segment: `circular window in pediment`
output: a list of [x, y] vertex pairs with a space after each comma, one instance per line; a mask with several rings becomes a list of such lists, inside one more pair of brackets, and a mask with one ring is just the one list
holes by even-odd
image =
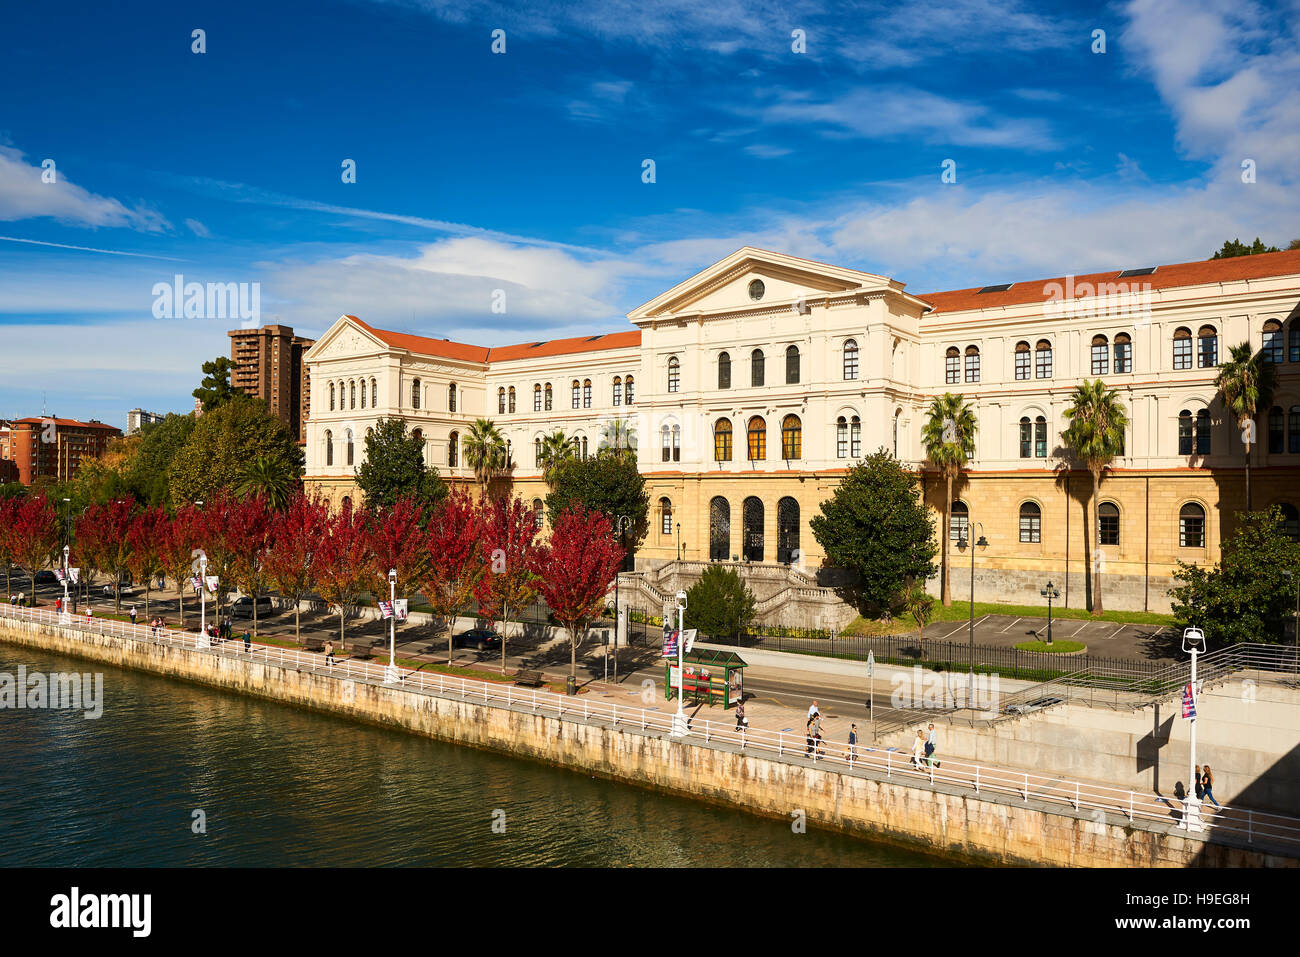
[[761, 280], [756, 279], [751, 281], [748, 287], [748, 292], [751, 300], [757, 301], [761, 299], [765, 292], [765, 285]]

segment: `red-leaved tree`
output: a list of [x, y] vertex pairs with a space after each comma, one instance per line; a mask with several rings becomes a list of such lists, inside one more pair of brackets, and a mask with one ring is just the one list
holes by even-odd
[[95, 558], [93, 565], [111, 574], [115, 611], [120, 613], [121, 579], [131, 563], [132, 540], [129, 534], [134, 519], [133, 510], [134, 500], [129, 498], [109, 502], [102, 505], [92, 504], [86, 509], [78, 526], [88, 529], [92, 541]]
[[[223, 613], [223, 597], [227, 595], [232, 574], [242, 546], [241, 533], [233, 528], [241, 501], [224, 489], [220, 489], [206, 500], [196, 511], [198, 550], [207, 560], [207, 576], [217, 576], [217, 620], [220, 621]], [[199, 566], [197, 562], [194, 566], [196, 574]]]
[[538, 551], [535, 541], [537, 530], [537, 513], [519, 498], [486, 499], [480, 502], [484, 572], [475, 591], [482, 613], [491, 620], [502, 620], [501, 635], [501, 673], [505, 673], [507, 619], [510, 608], [518, 612], [536, 600], [541, 575], [538, 564]]
[[591, 622], [603, 612], [606, 595], [624, 559], [624, 549], [615, 541], [608, 518], [598, 510], [588, 513], [576, 505], [564, 510], [555, 522], [549, 543], [540, 549], [539, 564], [546, 569], [541, 582], [541, 592], [554, 618], [564, 626], [571, 640], [571, 674], [576, 680], [576, 649], [585, 641]]
[[468, 491], [462, 488], [454, 488], [438, 505], [431, 516], [425, 538], [429, 561], [420, 580], [420, 587], [435, 616], [445, 622], [448, 645], [448, 664], [452, 659], [455, 618], [470, 601], [484, 572], [479, 511]]
[[429, 561], [429, 551], [421, 524], [424, 509], [409, 496], [401, 496], [390, 509], [378, 509], [370, 512], [368, 530], [371, 553], [370, 579], [367, 589], [378, 599], [389, 593], [388, 575], [390, 570], [396, 572], [398, 594], [410, 597], [423, 577]]
[[46, 566], [59, 546], [59, 537], [55, 509], [43, 493], [21, 501], [14, 510], [10, 518], [14, 553], [20, 567], [28, 572], [33, 583], [30, 604], [34, 607], [36, 603], [35, 579], [38, 572]]
[[308, 497], [299, 492], [282, 511], [271, 516], [270, 543], [264, 562], [266, 577], [283, 598], [292, 602], [295, 610], [295, 638], [300, 640], [300, 604], [313, 589], [315, 584], [317, 553], [326, 535], [330, 520], [328, 505], [318, 496]]
[[326, 533], [313, 557], [313, 564], [318, 592], [325, 601], [336, 608], [340, 617], [340, 646], [345, 642], [345, 619], [348, 609], [356, 605], [368, 582], [371, 556], [364, 514], [346, 504], [338, 514], [331, 516], [326, 528]]
[[11, 567], [15, 562], [17, 557], [16, 538], [14, 531], [15, 511], [19, 503], [17, 498], [0, 498], [0, 564], [5, 568], [6, 580], [5, 601], [12, 593]]
[[192, 576], [198, 573], [196, 565], [202, 522], [197, 507], [188, 504], [179, 508], [163, 527], [160, 543], [160, 554], [161, 564], [167, 576], [171, 577], [177, 590], [179, 609], [178, 627], [184, 630], [184, 591], [189, 586]]
[[271, 515], [266, 499], [259, 494], [238, 500], [228, 511], [223, 536], [229, 546], [231, 559], [228, 572], [232, 581], [243, 594], [251, 597], [252, 605], [253, 637], [258, 635], [258, 597], [266, 588], [265, 558], [268, 546]]
[[158, 507], [147, 507], [136, 516], [128, 531], [130, 542], [129, 570], [136, 581], [143, 581], [145, 588], [145, 617], [149, 617], [150, 596], [154, 578], [163, 568], [163, 548], [166, 537], [168, 519], [164, 510]]

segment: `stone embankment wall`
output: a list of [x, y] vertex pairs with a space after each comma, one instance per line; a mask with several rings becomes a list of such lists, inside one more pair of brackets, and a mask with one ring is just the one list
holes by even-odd
[[661, 734], [603, 722], [579, 723], [532, 712], [527, 706], [508, 708], [446, 698], [233, 656], [75, 631], [37, 623], [0, 619], [0, 641], [201, 683], [227, 690], [331, 712], [456, 743], [523, 756], [615, 780], [713, 802], [788, 821], [802, 813], [808, 825], [899, 843], [975, 862], [1067, 866], [1267, 866], [1300, 864], [1300, 860], [1209, 842], [1169, 829], [1129, 828], [1119, 816], [1096, 822], [1091, 814], [937, 786], [933, 789], [734, 750], [726, 745], [684, 744]]

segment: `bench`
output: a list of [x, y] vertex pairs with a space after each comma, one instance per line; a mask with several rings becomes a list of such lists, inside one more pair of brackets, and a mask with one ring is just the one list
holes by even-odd
[[367, 658], [371, 657], [372, 649], [372, 642], [368, 640], [364, 641], [359, 641], [351, 643], [346, 646], [347, 650], [355, 657], [360, 658]]
[[514, 676], [516, 684], [528, 686], [538, 687], [544, 684], [546, 680], [541, 670], [535, 669], [521, 669], [516, 672]]
[[303, 639], [303, 645], [305, 651], [312, 652], [319, 652], [324, 650], [324, 639], [310, 636]]

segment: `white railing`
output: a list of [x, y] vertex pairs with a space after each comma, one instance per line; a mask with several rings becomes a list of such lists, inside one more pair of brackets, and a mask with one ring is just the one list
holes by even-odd
[[[1093, 813], [1100, 824], [1117, 815], [1136, 827], [1178, 823], [1182, 815], [1182, 802], [1093, 783], [1065, 780], [1031, 772], [941, 759], [937, 767], [898, 749], [820, 742], [815, 756], [809, 754], [809, 741], [803, 733], [736, 728], [734, 721], [691, 720], [685, 744], [730, 745], [741, 750], [771, 754], [784, 761], [808, 760], [851, 773], [871, 773], [919, 786], [943, 785], [980, 794], [988, 792], [1011, 796], [1024, 803], [1033, 800]], [[597, 722], [632, 731], [670, 733], [675, 705], [659, 710], [515, 687], [512, 683], [463, 678], [434, 672], [400, 670], [398, 681], [390, 685], [404, 690], [551, 715], [568, 721]], [[88, 632], [225, 655], [341, 678], [385, 685], [386, 664], [341, 657], [330, 665], [322, 653], [255, 644], [246, 651], [241, 637], [214, 643], [201, 634], [103, 619], [64, 615], [20, 606], [0, 605], [0, 615]], [[1211, 811], [1202, 805], [1202, 821], [1207, 831], [1241, 835], [1248, 844], [1263, 842], [1300, 848], [1300, 818], [1228, 806]]]

